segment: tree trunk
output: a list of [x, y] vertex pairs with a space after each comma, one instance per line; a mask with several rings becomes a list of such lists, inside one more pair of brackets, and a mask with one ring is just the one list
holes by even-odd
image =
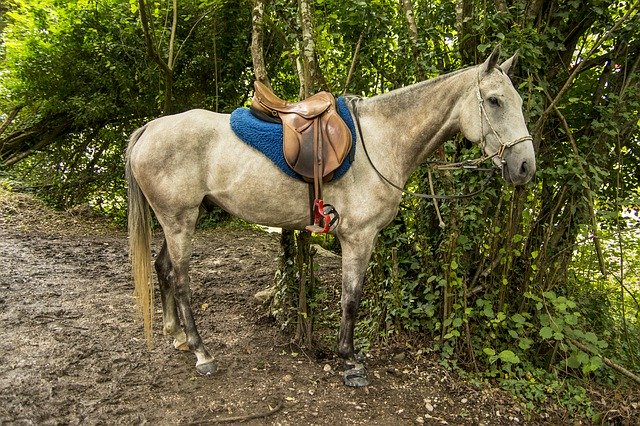
[[477, 38], [474, 34], [473, 29], [473, 0], [458, 0], [456, 9], [457, 13], [457, 25], [460, 53], [463, 65], [472, 65], [476, 64], [476, 54]]
[[[296, 242], [298, 254], [296, 260], [299, 274], [298, 303], [298, 314], [296, 340], [299, 344], [310, 346], [313, 342], [313, 315], [309, 301], [314, 298], [314, 290], [313, 286], [314, 280], [310, 247], [310, 232], [303, 231], [296, 234]], [[300, 88], [301, 100], [311, 96], [314, 92], [318, 77], [311, 8], [308, 0], [298, 0], [302, 37], [302, 43], [300, 63], [301, 67], [300, 78]]]
[[145, 0], [138, 0], [140, 18], [143, 30], [147, 51], [150, 58], [157, 63], [160, 68], [163, 75], [164, 85], [164, 92], [163, 115], [170, 115], [173, 111], [173, 74], [176, 56], [174, 52], [175, 40], [177, 28], [177, 20], [178, 16], [177, 12], [178, 4], [178, 0], [172, 0], [172, 20], [167, 58], [165, 62], [158, 50], [155, 38], [155, 33], [148, 13], [148, 9]]
[[263, 35], [263, 28], [264, 24], [263, 20], [265, 0], [255, 0], [252, 17], [252, 43], [251, 48], [255, 78], [262, 83], [271, 88], [267, 73], [264, 58]]
[[413, 11], [413, 5], [411, 0], [399, 0], [404, 14], [407, 25], [411, 47], [411, 51], [415, 62], [417, 75], [419, 80], [424, 80], [426, 77], [420, 58], [420, 42], [418, 34], [418, 30]]
[[314, 89], [317, 78], [317, 68], [315, 54], [315, 43], [313, 35], [313, 29], [311, 13], [311, 8], [308, 0], [299, 0], [298, 3], [300, 20], [302, 33], [301, 58], [301, 64], [302, 68], [300, 85], [301, 91], [301, 99], [305, 99], [314, 93]]

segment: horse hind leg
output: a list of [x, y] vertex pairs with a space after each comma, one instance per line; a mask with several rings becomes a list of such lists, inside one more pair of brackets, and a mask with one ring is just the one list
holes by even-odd
[[[191, 291], [189, 287], [189, 264], [192, 248], [191, 243], [198, 215], [198, 208], [181, 215], [173, 216], [169, 219], [157, 215], [165, 234], [166, 249], [171, 266], [169, 273], [164, 275], [167, 279], [169, 291], [166, 297], [169, 309], [166, 313], [170, 320], [175, 319], [175, 310], [182, 320], [187, 347], [197, 356], [196, 369], [201, 375], [209, 376], [217, 371], [218, 365], [205, 346], [198, 332], [191, 307]], [[171, 309], [172, 303], [169, 299], [169, 294], [172, 289], [176, 307]]]
[[173, 337], [174, 341], [173, 343], [175, 348], [182, 351], [188, 351], [189, 349], [187, 342], [186, 335], [180, 324], [173, 287], [170, 281], [171, 265], [166, 240], [165, 240], [155, 262], [155, 267], [159, 283], [163, 313], [163, 331], [165, 335]]

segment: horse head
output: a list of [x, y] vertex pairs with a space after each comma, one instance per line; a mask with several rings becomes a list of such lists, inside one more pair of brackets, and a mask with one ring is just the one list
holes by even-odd
[[508, 73], [515, 63], [517, 54], [498, 65], [500, 50], [498, 45], [484, 63], [475, 67], [476, 73], [472, 86], [461, 108], [460, 115], [460, 127], [466, 138], [482, 146], [485, 154], [490, 157], [496, 166], [502, 170], [503, 177], [506, 181], [515, 185], [524, 185], [532, 179], [536, 169], [535, 154], [531, 137], [527, 128], [522, 110], [522, 99], [514, 87]]

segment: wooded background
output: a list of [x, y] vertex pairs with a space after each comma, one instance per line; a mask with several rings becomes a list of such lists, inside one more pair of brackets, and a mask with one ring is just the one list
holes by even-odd
[[[519, 51], [514, 83], [523, 97], [525, 112], [537, 151], [538, 173], [526, 188], [507, 188], [496, 175], [481, 194], [468, 200], [439, 202], [440, 220], [433, 203], [406, 198], [395, 221], [382, 234], [369, 269], [358, 333], [361, 345], [399, 341], [436, 351], [447, 365], [499, 380], [503, 386], [532, 401], [541, 401], [558, 391], [563, 404], [589, 413], [588, 384], [639, 380], [640, 231], [638, 224], [640, 165], [640, 18], [638, 1], [579, 0], [310, 0], [306, 1], [190, 0], [9, 0], [0, 5], [0, 172], [5, 185], [35, 192], [59, 209], [85, 203], [117, 221], [127, 214], [122, 159], [128, 136], [136, 127], [157, 116], [199, 107], [226, 113], [249, 102], [255, 76], [251, 52], [254, 8], [260, 6], [264, 70], [277, 94], [292, 101], [317, 90], [371, 96], [483, 61], [497, 43], [509, 54]], [[469, 193], [479, 188], [485, 176], [466, 171], [434, 173], [438, 193]], [[455, 161], [479, 155], [463, 138], [448, 142], [437, 158]], [[299, 63], [310, 50], [303, 37], [313, 40], [313, 58], [306, 57], [312, 85], [302, 89]], [[409, 189], [427, 191], [427, 167], [411, 176]]]

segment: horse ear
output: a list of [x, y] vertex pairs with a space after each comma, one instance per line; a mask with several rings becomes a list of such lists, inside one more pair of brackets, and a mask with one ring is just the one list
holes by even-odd
[[516, 53], [511, 57], [505, 61], [500, 65], [500, 67], [507, 75], [511, 76], [513, 73], [518, 57], [518, 51], [516, 51]]
[[487, 60], [484, 62], [483, 67], [484, 72], [488, 73], [489, 72], [494, 68], [495, 68], [498, 62], [500, 55], [500, 45], [497, 45]]

